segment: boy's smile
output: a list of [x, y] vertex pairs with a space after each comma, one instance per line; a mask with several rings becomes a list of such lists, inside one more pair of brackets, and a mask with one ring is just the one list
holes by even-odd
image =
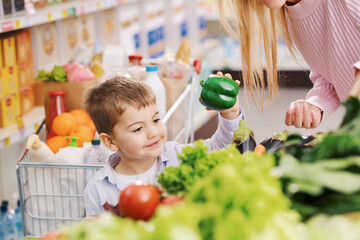
[[121, 169], [121, 165], [125, 164], [129, 168], [128, 164], [132, 165], [132, 163], [137, 164], [141, 161], [142, 170], [146, 170], [151, 167], [157, 157], [162, 153], [164, 144], [167, 136], [166, 129], [160, 119], [160, 115], [155, 104], [154, 104], [139, 110], [131, 106], [128, 106], [123, 114], [119, 118], [118, 123], [114, 126], [112, 139], [115, 147], [121, 158], [121, 163], [118, 165]]

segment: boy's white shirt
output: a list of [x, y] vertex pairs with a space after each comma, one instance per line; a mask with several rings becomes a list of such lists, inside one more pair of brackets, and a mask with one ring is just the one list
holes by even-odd
[[[157, 175], [169, 166], [179, 166], [179, 160], [176, 156], [182, 152], [183, 147], [187, 146], [192, 144], [177, 144], [179, 143], [169, 141], [164, 144], [164, 149], [161, 155], [157, 159], [152, 167], [145, 172], [137, 175], [122, 175], [114, 171], [114, 167], [121, 161], [120, 156], [116, 153], [110, 156], [103, 168], [96, 172], [87, 185], [84, 192], [84, 204], [86, 211], [86, 216], [98, 214], [104, 211], [103, 206], [106, 202], [111, 205], [116, 206], [118, 202], [120, 193], [124, 188], [137, 180], [157, 185]], [[232, 143], [233, 135], [235, 131], [239, 126], [239, 121], [245, 117], [243, 110], [240, 107], [240, 114], [236, 119], [230, 120], [225, 119], [218, 113], [219, 122], [217, 130], [211, 138], [204, 140], [204, 145], [208, 146], [208, 151], [219, 150], [227, 146]]]

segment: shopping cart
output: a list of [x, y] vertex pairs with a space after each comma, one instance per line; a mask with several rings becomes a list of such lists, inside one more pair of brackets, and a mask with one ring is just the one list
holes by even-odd
[[[61, 228], [63, 226], [77, 223], [84, 219], [85, 215], [85, 210], [83, 202], [83, 192], [85, 188], [87, 177], [91, 176], [99, 169], [103, 167], [102, 165], [49, 164], [32, 162], [28, 150], [25, 150], [19, 159], [16, 166], [23, 223], [24, 237], [39, 237], [50, 231]], [[167, 112], [163, 119], [164, 124], [169, 128], [175, 123], [182, 126], [177, 133], [168, 140], [184, 143], [192, 142], [194, 138], [193, 120], [194, 110], [193, 105], [196, 93], [198, 89], [199, 81], [198, 75], [199, 71], [198, 65], [192, 73], [190, 78], [185, 88], [175, 102]], [[35, 134], [44, 135], [44, 121]], [[181, 110], [183, 117], [181, 121], [173, 114]]]

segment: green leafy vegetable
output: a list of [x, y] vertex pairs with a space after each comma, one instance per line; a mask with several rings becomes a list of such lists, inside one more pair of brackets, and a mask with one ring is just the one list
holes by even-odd
[[66, 76], [66, 72], [62, 67], [58, 66], [55, 65], [52, 70], [53, 71], [49, 72], [44, 70], [38, 70], [38, 74], [35, 78], [38, 80], [46, 82], [47, 81], [53, 81], [62, 82], [66, 82], [67, 78]]

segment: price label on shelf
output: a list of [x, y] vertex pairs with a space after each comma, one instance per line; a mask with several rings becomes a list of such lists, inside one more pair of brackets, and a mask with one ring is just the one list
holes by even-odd
[[100, 10], [101, 10], [101, 7], [102, 9], [101, 3], [97, 3], [97, 9]]
[[14, 25], [13, 21], [5, 21], [7, 22], [2, 22], [1, 24], [1, 28], [3, 32], [10, 31], [14, 29]]
[[48, 13], [48, 21], [52, 21], [53, 20], [53, 16], [52, 13]]
[[34, 126], [34, 130], [35, 132], [39, 129], [40, 125], [41, 124], [35, 123]]
[[63, 10], [62, 13], [63, 18], [67, 18], [68, 16], [68, 11], [67, 10]]
[[10, 137], [6, 138], [2, 141], [4, 141], [4, 145], [5, 147], [9, 146], [11, 142], [10, 143], [10, 138], [8, 138]]
[[21, 28], [22, 26], [21, 25], [21, 21], [19, 20], [15, 20], [15, 28]]

